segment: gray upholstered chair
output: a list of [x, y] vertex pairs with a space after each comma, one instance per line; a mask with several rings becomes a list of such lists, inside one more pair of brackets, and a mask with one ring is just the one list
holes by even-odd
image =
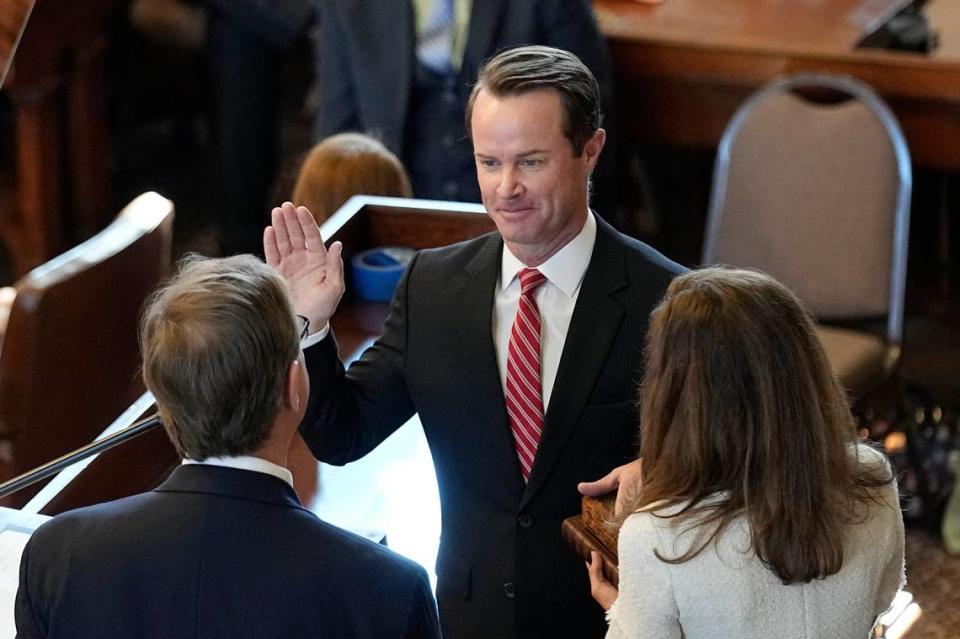
[[[869, 87], [853, 78], [819, 74], [801, 74], [775, 81], [752, 96], [735, 114], [721, 140], [716, 161], [702, 263], [722, 263], [764, 270], [792, 289], [820, 321], [819, 334], [833, 368], [855, 398], [890, 376], [900, 362], [911, 187], [910, 157], [901, 130], [889, 108]], [[850, 329], [848, 321], [885, 318], [885, 330], [880, 334]], [[842, 102], [814, 102], [798, 94], [797, 90], [845, 96]]]

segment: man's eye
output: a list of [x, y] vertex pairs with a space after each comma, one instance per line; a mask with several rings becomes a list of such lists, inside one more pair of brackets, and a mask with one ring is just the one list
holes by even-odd
[[542, 160], [537, 158], [529, 158], [523, 159], [520, 163], [522, 167], [527, 168], [534, 168], [538, 167], [542, 164]]
[[498, 164], [497, 160], [485, 159], [480, 159], [479, 164], [483, 167], [489, 169], [495, 168]]

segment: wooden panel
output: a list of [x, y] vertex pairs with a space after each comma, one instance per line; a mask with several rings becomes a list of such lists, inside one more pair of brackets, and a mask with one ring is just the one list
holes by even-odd
[[34, 0], [5, 0], [0, 5], [0, 86], [2, 86], [6, 72], [13, 55], [15, 47], [25, 24]]
[[84, 239], [107, 225], [113, 213], [110, 209], [109, 161], [104, 64], [107, 23], [120, 4], [119, 0], [84, 0], [81, 12], [71, 0], [37, 0], [3, 87], [14, 112], [17, 198], [13, 210], [0, 210], [0, 232], [14, 263], [15, 274], [19, 276], [69, 247], [75, 239]]

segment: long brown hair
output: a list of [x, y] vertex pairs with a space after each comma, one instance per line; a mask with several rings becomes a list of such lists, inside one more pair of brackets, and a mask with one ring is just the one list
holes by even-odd
[[736, 517], [745, 516], [750, 528], [752, 547], [761, 561], [785, 583], [806, 582], [838, 572], [842, 564], [844, 527], [866, 518], [866, 503], [880, 501], [877, 489], [893, 480], [887, 467], [859, 463], [857, 435], [845, 394], [833, 373], [815, 333], [814, 322], [791, 291], [760, 272], [711, 267], [676, 277], [652, 317], [646, 345], [647, 368], [641, 388], [641, 448], [643, 483], [626, 514], [643, 508], [695, 531], [694, 543], [679, 557], [656, 556], [667, 563], [682, 563], [699, 555]]

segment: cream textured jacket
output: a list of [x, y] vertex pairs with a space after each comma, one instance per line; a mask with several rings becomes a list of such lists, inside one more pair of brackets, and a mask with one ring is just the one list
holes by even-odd
[[[631, 515], [624, 524], [619, 537], [620, 595], [607, 614], [610, 625], [607, 639], [772, 639], [867, 639], [877, 617], [888, 608], [896, 592], [905, 582], [903, 524], [895, 483], [883, 488], [884, 506], [871, 506], [867, 521], [845, 530], [844, 563], [839, 573], [805, 584], [783, 585], [772, 571], [764, 567], [750, 548], [748, 524], [743, 519], [734, 521], [713, 544], [687, 563], [670, 565], [655, 558], [654, 549], [670, 558], [689, 547], [693, 536], [667, 520], [644, 511]], [[886, 464], [886, 459], [878, 452], [859, 445], [861, 463]]]

